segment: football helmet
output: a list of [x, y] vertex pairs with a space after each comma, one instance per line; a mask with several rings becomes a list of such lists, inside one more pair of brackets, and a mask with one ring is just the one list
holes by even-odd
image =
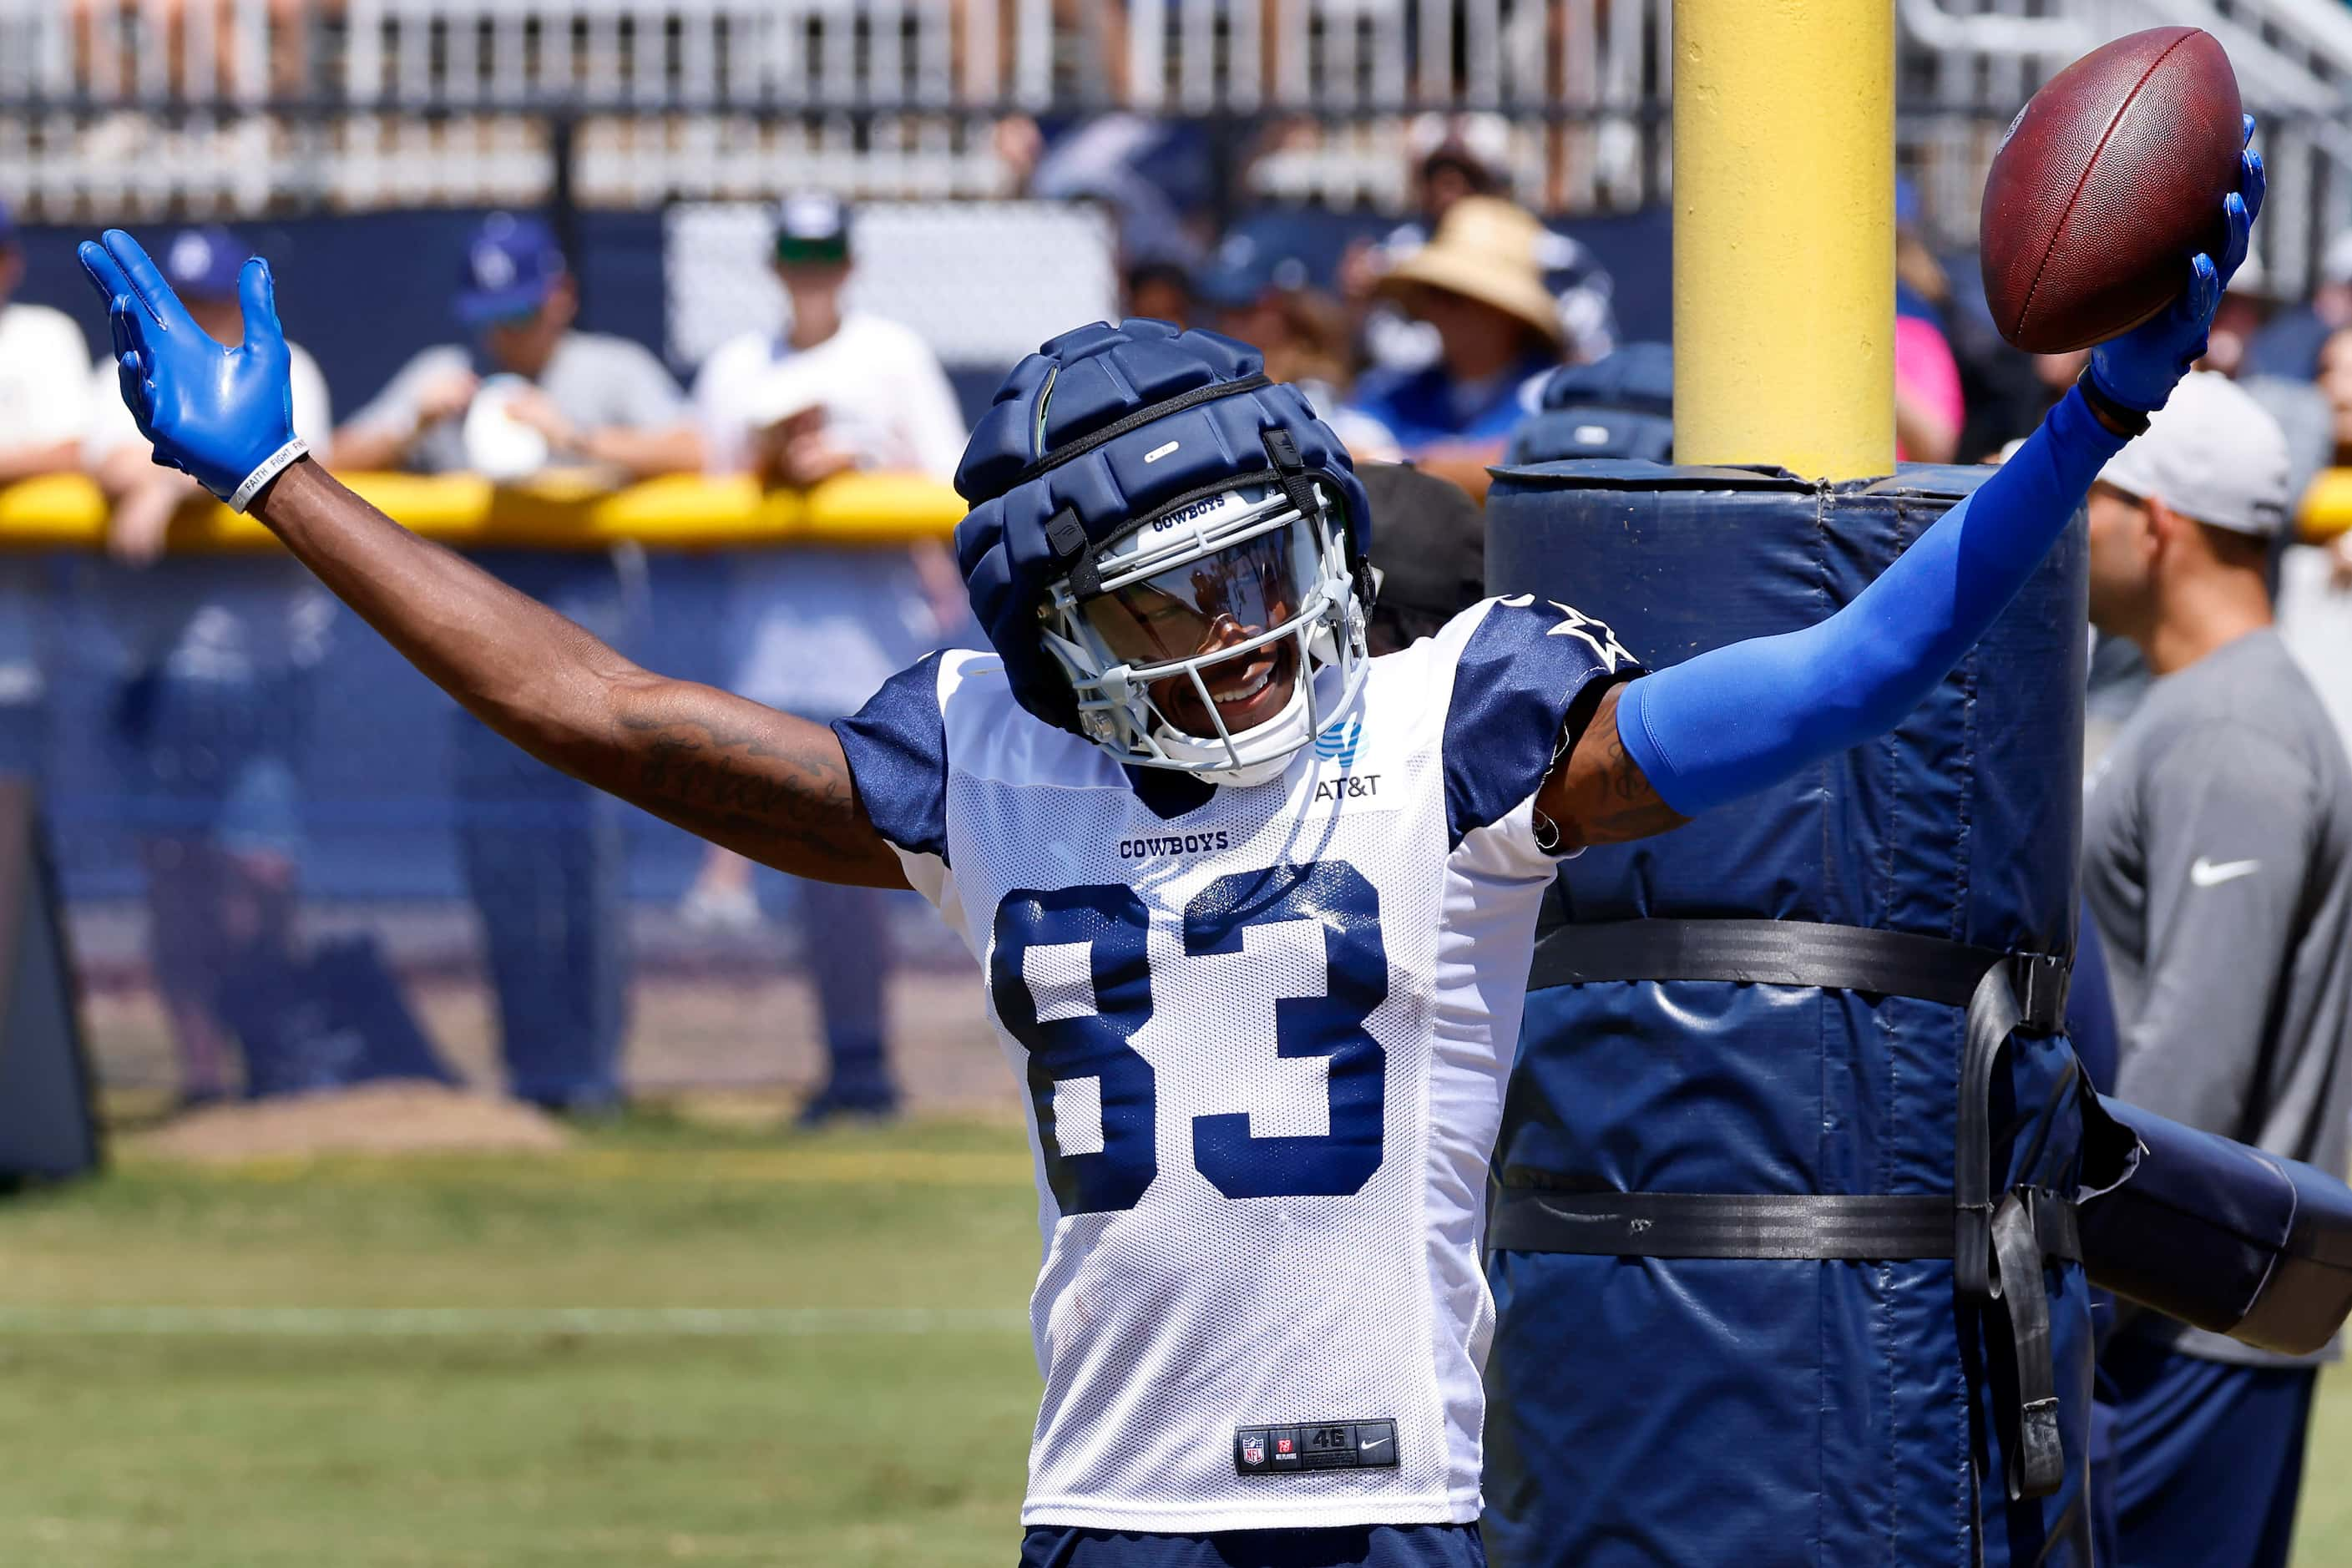
[[1294, 388], [1267, 382], [1255, 352], [1228, 339], [1145, 320], [1065, 333], [1018, 366], [977, 428], [957, 479], [972, 510], [957, 531], [957, 549], [976, 612], [1025, 709], [1101, 746], [1124, 765], [1182, 771], [1219, 784], [1250, 784], [1269, 779], [1356, 695], [1369, 663], [1364, 630], [1371, 597], [1365, 498], [1342, 445]]
[[1040, 618], [1047, 647], [1060, 663], [1076, 695], [1081, 732], [1129, 765], [1179, 769], [1242, 786], [1270, 779], [1354, 698], [1367, 668], [1366, 616], [1327, 497], [1317, 489], [1308, 513], [1278, 484], [1242, 485], [1160, 514], [1101, 552], [1095, 562], [1095, 592], [1082, 595], [1066, 575], [1050, 584]]

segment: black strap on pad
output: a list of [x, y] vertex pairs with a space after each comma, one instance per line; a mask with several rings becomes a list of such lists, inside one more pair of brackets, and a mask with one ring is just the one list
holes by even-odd
[[1918, 934], [1801, 921], [1651, 919], [1553, 926], [1538, 942], [1530, 975], [1530, 989], [1607, 982], [1682, 980], [1787, 984], [1904, 996], [1952, 1006], [1971, 1006], [1987, 972], [2000, 966], [2010, 970], [2021, 1028], [2049, 1034], [2063, 1026], [2071, 960], [2053, 955], [2014, 953]]
[[1991, 1223], [1991, 1241], [1997, 1258], [1996, 1294], [2013, 1337], [2015, 1383], [2007, 1404], [2017, 1427], [2008, 1448], [2007, 1486], [2011, 1500], [2052, 1495], [2063, 1483], [2064, 1462], [2055, 1388], [2054, 1351], [2043, 1273], [2043, 1257], [2031, 1211], [2032, 1197], [2015, 1190], [2005, 1196]]
[[[1954, 1257], [1953, 1202], [1944, 1195], [1737, 1194], [1580, 1191], [1540, 1185], [1521, 1170], [1503, 1191], [1489, 1226], [1488, 1246], [1500, 1250], [1624, 1257], [1844, 1260], [1933, 1259]], [[2025, 1205], [2042, 1254], [2077, 1260], [2081, 1250], [2074, 1205], [2051, 1192], [2022, 1188], [2034, 1195]]]
[[[2052, 1034], [2063, 1028], [2072, 960], [2057, 955], [2009, 952], [1908, 933], [1800, 921], [1645, 920], [1572, 925], [1548, 921], [1531, 965], [1530, 988], [1620, 982], [1683, 980], [1796, 985], [1905, 996], [1967, 1009], [1957, 1106], [1954, 1191], [1949, 1196], [1679, 1194], [1559, 1191], [1546, 1185], [1542, 1174], [1512, 1165], [1503, 1170], [1488, 1237], [1494, 1249], [1629, 1257], [1855, 1259], [1953, 1258], [1957, 1293], [2006, 1321], [2014, 1352], [2014, 1385], [2002, 1402], [2016, 1425], [2006, 1480], [2012, 1499], [2048, 1496], [2064, 1481], [2044, 1259], [2080, 1260], [2079, 1235], [2072, 1195], [2023, 1185], [1992, 1200], [1991, 1086], [2001, 1055], [2018, 1033]], [[1518, 1109], [1506, 1103], [1505, 1146]]]

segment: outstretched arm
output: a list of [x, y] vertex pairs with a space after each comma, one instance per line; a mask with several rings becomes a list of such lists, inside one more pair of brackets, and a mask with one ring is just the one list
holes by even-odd
[[2230, 240], [2221, 261], [2193, 257], [2190, 287], [2169, 310], [2094, 352], [2087, 379], [2102, 407], [2095, 410], [2082, 386], [2069, 392], [2017, 453], [1972, 494], [1937, 521], [1878, 578], [1835, 615], [1808, 628], [1713, 649], [1614, 693], [1547, 779], [1536, 807], [1557, 826], [1562, 847], [1633, 839], [1664, 830], [1889, 730], [1931, 691], [2005, 608], [2067, 526], [2101, 468], [2126, 441], [2135, 414], [2157, 409], [2200, 354], [2224, 282], [2243, 259], [2263, 186], [2260, 158], [2246, 153], [2240, 191], [2224, 200]]
[[1729, 644], [1612, 691], [1537, 800], [1568, 847], [1646, 837], [1889, 730], [1918, 704], [2000, 613], [2065, 527], [2099, 469], [2123, 445], [2073, 390], [2010, 461], [1933, 525], [1850, 604], [1825, 620], [1794, 632]]
[[896, 855], [874, 831], [856, 798], [840, 742], [829, 728], [702, 685], [647, 673], [581, 627], [447, 550], [405, 531], [305, 458], [273, 481], [251, 509], [319, 578], [430, 679], [491, 728], [538, 759], [751, 859], [817, 880], [905, 887]]
[[109, 300], [125, 397], [163, 463], [186, 469], [216, 494], [250, 508], [310, 569], [428, 677], [499, 732], [541, 760], [750, 858], [818, 880], [905, 887], [896, 854], [875, 831], [856, 796], [840, 742], [830, 729], [698, 684], [659, 677], [639, 668], [580, 627], [446, 549], [410, 533], [332, 479], [292, 440], [285, 390], [286, 361], [265, 263], [249, 261], [240, 280], [248, 335], [237, 349], [223, 349], [198, 328], [133, 239], [110, 231], [104, 247], [84, 245], [81, 260]]

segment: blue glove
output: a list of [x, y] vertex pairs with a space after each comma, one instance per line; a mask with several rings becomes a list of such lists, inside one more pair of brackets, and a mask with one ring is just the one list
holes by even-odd
[[128, 233], [110, 229], [100, 244], [83, 242], [78, 257], [97, 290], [107, 300], [121, 390], [141, 432], [153, 444], [155, 463], [186, 472], [240, 512], [273, 477], [308, 450], [292, 430], [289, 355], [274, 307], [273, 283], [266, 261], [247, 259], [238, 278], [245, 341], [233, 349], [217, 343], [194, 320], [142, 247]]
[[[2208, 332], [2225, 287], [2248, 255], [2251, 228], [2263, 203], [2266, 181], [2260, 153], [2242, 151], [2239, 190], [2223, 198], [2228, 240], [2220, 265], [2202, 252], [2190, 258], [2192, 277], [2186, 292], [2159, 314], [2091, 351], [2088, 372], [2098, 391], [2126, 408], [2148, 413], [2161, 407], [2179, 381], [2206, 352]], [[2251, 114], [2243, 118], [2244, 137], [2249, 144], [2256, 123]]]

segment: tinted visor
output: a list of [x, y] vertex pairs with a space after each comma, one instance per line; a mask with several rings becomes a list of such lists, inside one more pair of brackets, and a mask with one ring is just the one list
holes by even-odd
[[1296, 521], [1214, 553], [1198, 558], [1087, 599], [1079, 610], [1113, 655], [1131, 666], [1154, 666], [1210, 653], [1272, 629], [1293, 617], [1306, 598], [1297, 531], [1307, 525]]

